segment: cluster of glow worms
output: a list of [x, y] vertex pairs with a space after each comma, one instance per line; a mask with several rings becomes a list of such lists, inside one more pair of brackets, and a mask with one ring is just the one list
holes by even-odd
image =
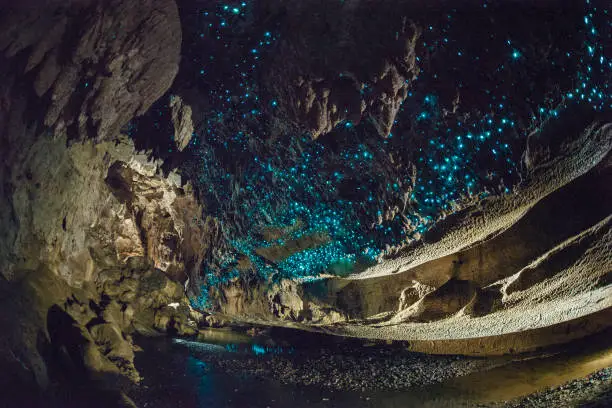
[[[471, 32], [473, 21], [485, 21], [493, 3], [484, 1], [480, 20], [455, 9], [423, 29], [417, 60], [423, 66], [404, 103], [389, 138], [381, 139], [365, 124], [343, 123], [329, 135], [312, 142], [308, 135], [287, 134], [272, 143], [265, 139], [266, 129], [280, 102], [258, 88], [259, 68], [280, 37], [276, 26], [264, 27], [260, 33], [247, 29], [251, 12], [251, 2], [214, 4], [192, 16], [189, 26], [199, 30], [185, 33], [191, 61], [186, 65], [195, 89], [202, 94], [202, 105], [194, 108], [198, 131], [191, 144], [196, 158], [189, 166], [208, 212], [220, 219], [233, 252], [205, 266], [204, 286], [218, 286], [240, 275], [235, 267], [237, 256], [248, 256], [256, 274], [265, 277], [311, 277], [325, 271], [339, 273], [374, 262], [387, 245], [397, 245], [426, 231], [434, 222], [467, 199], [494, 194], [510, 194], [519, 177], [517, 161], [527, 133], [538, 129], [578, 103], [599, 112], [612, 108], [609, 88], [612, 60], [604, 52], [612, 31], [608, 10], [586, 2], [586, 13], [580, 29], [573, 28], [576, 46], [564, 49], [564, 41], [559, 41], [547, 56], [538, 55], [546, 44], [534, 44], [529, 32], [497, 29], [490, 23], [481, 31]], [[306, 237], [315, 233], [324, 233], [330, 238], [319, 245], [290, 255], [273, 265], [254, 253], [256, 249]], [[261, 232], [267, 226], [287, 231], [279, 238], [266, 242]], [[197, 306], [207, 306], [205, 289]], [[541, 77], [557, 81], [552, 85], [539, 82]], [[489, 36], [470, 43], [470, 35]]]

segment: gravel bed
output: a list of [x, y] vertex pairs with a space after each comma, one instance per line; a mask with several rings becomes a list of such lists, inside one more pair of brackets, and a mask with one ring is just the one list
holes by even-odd
[[368, 349], [357, 352], [342, 352], [326, 350], [296, 354], [249, 357], [225, 353], [211, 360], [207, 355], [207, 363], [230, 374], [248, 375], [265, 379], [276, 379], [286, 384], [311, 385], [345, 391], [367, 391], [402, 390], [410, 387], [427, 385], [443, 381], [450, 378], [488, 369], [504, 364], [504, 360], [479, 359], [454, 356], [431, 356], [395, 350]]
[[234, 347], [186, 341], [180, 347], [167, 341], [157, 340], [145, 348], [146, 352], [137, 359], [146, 381], [128, 393], [141, 408], [191, 408], [195, 407], [256, 408], [314, 407], [393, 408], [408, 406], [433, 408], [450, 407], [462, 408], [471, 407], [513, 408], [524, 407], [578, 407], [593, 408], [612, 407], [612, 368], [603, 369], [587, 377], [514, 400], [483, 404], [476, 404], [469, 391], [443, 384], [447, 380], [513, 363], [507, 358], [486, 359], [455, 356], [434, 356], [409, 352], [405, 347], [390, 345], [358, 346], [352, 343], [336, 345], [320, 345], [307, 342], [308, 349], [293, 349], [275, 344], [250, 344]]

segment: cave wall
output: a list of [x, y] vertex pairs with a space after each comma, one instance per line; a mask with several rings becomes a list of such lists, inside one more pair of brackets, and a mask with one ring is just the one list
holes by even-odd
[[7, 386], [47, 388], [91, 380], [102, 388], [140, 379], [134, 365], [133, 333], [153, 335], [167, 332], [194, 333], [199, 315], [191, 309], [183, 288], [189, 272], [197, 270], [215, 238], [215, 221], [202, 219], [203, 210], [194, 198], [190, 185], [182, 182], [179, 174], [161, 172], [161, 163], [137, 151], [132, 141], [119, 131], [136, 115], [142, 114], [170, 87], [178, 71], [181, 37], [178, 8], [172, 0], [128, 2], [118, 1], [87, 1], [3, 4], [0, 20], [0, 150], [4, 159], [0, 171], [1, 200], [0, 281], [3, 313], [0, 325], [2, 332], [0, 359], [4, 368], [0, 381]]
[[[479, 3], [346, 1], [330, 2], [310, 1], [295, 4], [281, 1], [246, 2], [236, 6], [220, 3], [179, 3], [184, 29], [183, 65], [168, 97], [161, 99], [133, 130], [136, 141], [144, 129], [172, 130], [172, 105], [178, 96], [190, 108], [194, 132], [188, 148], [180, 153], [170, 145], [158, 151], [192, 177], [198, 197], [221, 223], [227, 244], [206, 264], [201, 276], [190, 282], [192, 296], [201, 308], [243, 317], [249, 314], [308, 321], [308, 305], [320, 303], [317, 322], [333, 311], [333, 321], [393, 311], [416, 273], [426, 287], [440, 287], [450, 278], [474, 281], [480, 289], [513, 273], [581, 229], [591, 227], [603, 213], [594, 195], [585, 195], [584, 206], [555, 207], [557, 216], [596, 205], [598, 210], [584, 216], [587, 221], [562, 233], [555, 230], [555, 221], [541, 218], [550, 209], [536, 204], [586, 173], [608, 153], [607, 133], [595, 131], [610, 120], [609, 83], [610, 65], [606, 47], [611, 37], [606, 5], [600, 2]], [[301, 294], [301, 281], [318, 280], [333, 282], [323, 295]], [[282, 285], [292, 286], [282, 301]], [[328, 283], [315, 282], [316, 292]]]
[[[293, 4], [281, 1], [259, 1], [236, 4], [181, 2], [179, 8], [183, 22], [183, 58], [180, 71], [169, 93], [130, 129], [130, 135], [145, 146], [151, 132], [164, 141], [155, 151], [193, 180], [195, 192], [210, 214], [219, 220], [226, 238], [200, 276], [189, 281], [195, 301], [208, 308], [207, 290], [243, 275], [246, 282], [255, 274], [259, 280], [306, 279], [329, 273], [341, 276], [366, 272], [370, 276], [408, 268], [432, 259], [430, 242], [437, 242], [438, 257], [471, 245], [505, 229], [523, 215], [528, 206], [590, 167], [586, 152], [560, 180], [551, 172], [538, 188], [524, 188], [537, 165], [545, 166], [574, 150], [562, 143], [543, 141], [567, 130], [562, 137], [577, 138], [592, 124], [607, 122], [610, 67], [604, 45], [611, 38], [603, 4], [577, 2], [528, 4], [463, 2], [457, 6], [446, 2], [324, 2], [312, 0]], [[164, 134], [174, 133], [177, 101], [190, 109], [193, 132], [186, 149], [179, 150]], [[495, 205], [503, 208], [481, 211], [489, 197], [507, 196]], [[469, 212], [491, 227], [481, 228], [467, 221]], [[260, 255], [272, 252], [283, 255], [274, 259]], [[379, 259], [388, 264], [378, 268]]]
[[[67, 365], [103, 382], [122, 375], [138, 382], [133, 363], [132, 334], [194, 333], [200, 315], [192, 306], [216, 315], [207, 317], [210, 325], [222, 320], [323, 329], [342, 335], [400, 339], [425, 338], [426, 330], [447, 335], [454, 320], [484, 328], [467, 334], [489, 335], [498, 311], [509, 318], [557, 300], [569, 318], [596, 311], [585, 298], [592, 292], [604, 308], [609, 287], [609, 238], [610, 62], [605, 46], [612, 36], [602, 13], [592, 13], [585, 3], [522, 5], [467, 2], [456, 7], [447, 2], [301, 1], [265, 0], [232, 6], [223, 3], [158, 0], [107, 0], [5, 4], [0, 19], [0, 193], [0, 284], [4, 309], [14, 310], [20, 321], [3, 318], [2, 360], [20, 373], [9, 381], [46, 383]], [[517, 332], [538, 321], [535, 317], [507, 326]], [[557, 316], [541, 323], [555, 326]]]
[[[592, 146], [597, 152], [576, 149], [568, 162], [556, 161], [541, 172], [532, 174], [532, 185], [524, 186], [523, 199], [530, 196], [532, 200], [526, 203], [518, 198], [510, 205], [505, 197], [492, 198], [456, 216], [454, 245], [449, 248], [445, 235], [433, 234], [416, 249], [407, 248], [392, 255], [374, 269], [361, 274], [342, 278], [330, 276], [311, 281], [297, 282], [286, 280], [274, 285], [248, 285], [239, 279], [214, 294], [218, 297], [218, 311], [225, 315], [248, 320], [284, 320], [289, 323], [320, 325], [342, 322], [431, 322], [462, 314], [478, 317], [525, 303], [541, 303], [608, 287], [611, 268], [610, 262], [602, 260], [609, 254], [610, 182], [610, 125], [584, 132], [580, 145], [569, 135], [566, 140], [573, 146]], [[566, 184], [550, 184], [549, 177], [554, 174], [557, 181], [565, 179], [560, 175], [577, 169]], [[575, 166], [574, 160], [581, 161], [580, 155], [592, 165]], [[480, 231], [474, 238], [473, 231]]]

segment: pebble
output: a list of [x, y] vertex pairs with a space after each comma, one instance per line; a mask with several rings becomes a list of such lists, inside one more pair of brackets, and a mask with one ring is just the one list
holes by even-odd
[[502, 364], [498, 359], [480, 359], [452, 356], [431, 356], [386, 349], [379, 350], [373, 347], [366, 350], [360, 349], [301, 351], [291, 355], [276, 354], [263, 356], [253, 356], [236, 354], [232, 355], [225, 353], [217, 358], [206, 356], [210, 364], [229, 374], [249, 375], [265, 379], [278, 379], [285, 384], [313, 385], [335, 390], [368, 392], [369, 391], [402, 390], [414, 386], [427, 385], [490, 368]]

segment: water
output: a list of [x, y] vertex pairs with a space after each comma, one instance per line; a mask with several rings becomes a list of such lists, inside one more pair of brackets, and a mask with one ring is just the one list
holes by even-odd
[[[612, 365], [612, 343], [610, 333], [599, 335], [588, 340], [527, 357], [490, 360], [476, 359], [459, 359], [464, 363], [483, 365], [483, 369], [461, 377], [451, 378], [437, 384], [411, 387], [398, 391], [337, 391], [324, 386], [287, 384], [267, 371], [270, 365], [289, 361], [299, 367], [319, 357], [318, 353], [328, 353], [330, 359], [339, 360], [341, 365], [356, 355], [363, 355], [364, 360], [380, 351], [382, 355], [373, 360], [373, 370], [386, 364], [385, 358], [393, 358], [394, 353], [405, 356], [406, 352], [391, 346], [364, 347], [359, 341], [333, 341], [305, 333], [302, 345], [293, 338], [293, 346], [284, 340], [279, 341], [227, 331], [210, 331], [201, 336], [199, 341], [172, 340], [167, 338], [139, 340], [144, 352], [137, 355], [136, 364], [144, 377], [143, 386], [131, 394], [140, 407], [220, 407], [235, 408], [252, 407], [352, 407], [465, 407], [480, 403], [505, 401], [562, 384]], [[421, 359], [438, 364], [437, 357], [423, 356], [410, 353], [417, 363]], [[232, 362], [227, 370], [218, 367], [228, 361]], [[361, 362], [357, 369], [368, 368], [368, 363]], [[356, 367], [347, 363], [345, 374]], [[432, 370], [431, 375], [436, 376], [439, 371]], [[408, 364], [406, 370], [416, 369]]]

